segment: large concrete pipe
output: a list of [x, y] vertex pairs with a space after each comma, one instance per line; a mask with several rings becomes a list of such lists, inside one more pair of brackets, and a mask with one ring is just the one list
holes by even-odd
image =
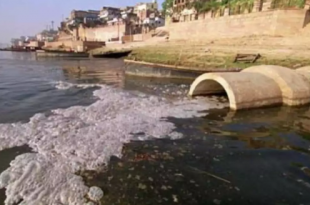
[[296, 68], [296, 72], [302, 75], [308, 79], [310, 83], [310, 66], [305, 66], [297, 69]]
[[223, 93], [227, 93], [229, 100], [231, 109], [235, 110], [268, 106], [279, 104], [282, 104], [282, 98], [281, 91], [275, 81], [269, 78], [262, 74], [258, 73], [242, 72], [244, 73], [210, 73], [204, 74], [198, 77], [192, 84], [190, 88], [189, 94], [190, 96], [201, 95], [205, 95]]
[[[285, 67], [270, 65], [263, 65], [259, 66], [254, 66], [246, 69], [241, 72], [244, 73], [253, 73], [261, 74], [275, 81], [278, 85], [281, 90], [283, 99], [283, 103], [290, 106], [295, 106], [302, 105], [310, 103], [310, 85], [308, 80], [304, 76], [293, 70]], [[266, 95], [272, 91], [267, 87], [264, 91]], [[253, 92], [256, 92], [257, 88], [253, 87]], [[260, 83], [264, 83], [263, 81]]]
[[295, 70], [297, 71], [302, 71], [309, 72], [310, 74], [310, 66], [303, 66], [305, 67], [301, 67], [297, 69]]

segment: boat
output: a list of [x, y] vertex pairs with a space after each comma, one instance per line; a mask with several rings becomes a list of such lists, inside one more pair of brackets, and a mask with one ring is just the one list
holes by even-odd
[[105, 52], [92, 54], [92, 57], [95, 58], [119, 58], [127, 56], [132, 52], [132, 50], [128, 50], [128, 49], [126, 50], [112, 50]]
[[25, 49], [21, 48], [1, 48], [0, 51], [16, 52], [34, 52], [34, 50]]
[[37, 50], [36, 52], [36, 56], [39, 57], [49, 57], [66, 58], [87, 58], [89, 57], [89, 53], [85, 52], [79, 52], [69, 51], [51, 50]]

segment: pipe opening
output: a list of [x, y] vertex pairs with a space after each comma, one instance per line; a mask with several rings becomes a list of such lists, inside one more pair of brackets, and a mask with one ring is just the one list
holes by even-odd
[[203, 96], [214, 95], [219, 96], [223, 96], [227, 97], [228, 96], [226, 91], [224, 87], [219, 83], [217, 81], [208, 79], [201, 82], [197, 85], [193, 91], [192, 96], [198, 96], [196, 95]]

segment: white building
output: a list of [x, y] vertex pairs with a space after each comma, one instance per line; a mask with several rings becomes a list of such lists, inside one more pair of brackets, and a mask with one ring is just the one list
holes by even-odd
[[27, 36], [25, 39], [26, 42], [28, 42], [36, 40], [36, 37], [34, 36]]
[[137, 4], [135, 9], [136, 9], [137, 12], [141, 11], [152, 10], [158, 10], [158, 4], [156, 0], [154, 0], [150, 3], [143, 3]]

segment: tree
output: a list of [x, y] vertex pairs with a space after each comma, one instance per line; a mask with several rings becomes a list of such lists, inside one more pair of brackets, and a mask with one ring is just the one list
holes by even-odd
[[163, 11], [164, 15], [166, 15], [168, 10], [172, 8], [173, 6], [173, 1], [175, 0], [164, 0], [164, 2], [162, 4]]

